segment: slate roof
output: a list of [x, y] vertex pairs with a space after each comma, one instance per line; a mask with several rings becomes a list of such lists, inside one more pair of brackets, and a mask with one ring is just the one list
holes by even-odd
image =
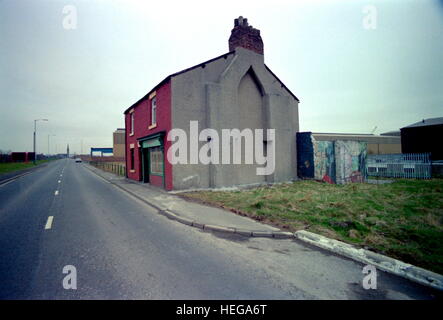
[[[205, 67], [205, 65], [220, 59], [222, 58], [226, 58], [227, 56], [235, 53], [235, 50], [234, 50], [214, 58], [193, 66], [191, 67], [169, 75], [165, 78], [148, 92], [148, 93], [124, 111], [124, 114], [128, 113], [129, 111], [139, 103], [147, 98], [150, 94], [156, 90], [161, 86], [169, 81], [171, 78], [187, 72], [195, 69], [201, 67]], [[270, 69], [269, 67], [265, 65], [265, 68], [270, 72], [281, 85], [281, 87], [285, 88], [288, 92], [290, 94], [299, 102], [299, 100], [285, 85]]]

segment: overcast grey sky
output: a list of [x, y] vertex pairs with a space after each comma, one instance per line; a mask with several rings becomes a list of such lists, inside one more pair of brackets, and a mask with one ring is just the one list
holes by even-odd
[[[250, 24], [261, 30], [265, 51], [265, 62], [301, 101], [299, 107], [301, 131], [369, 133], [377, 125], [376, 133], [394, 130], [425, 118], [443, 116], [443, 0], [407, 0], [361, 1], [357, 0], [255, 1], [172, 1], [100, 0], [92, 1], [0, 0], [0, 150], [32, 151], [33, 119], [48, 118], [49, 122], [38, 122], [38, 151], [47, 153], [47, 134], [57, 135], [51, 138], [51, 152], [64, 152], [68, 142], [72, 151], [79, 153], [82, 140], [84, 154], [93, 146], [112, 147], [112, 131], [123, 126], [123, 111], [146, 93], [167, 75], [228, 52], [228, 40], [234, 19], [240, 15], [247, 17]], [[66, 5], [74, 5], [77, 15], [77, 29], [66, 30], [62, 25], [67, 13], [62, 11]], [[368, 5], [373, 5], [377, 12], [376, 29], [365, 29], [363, 22], [368, 13], [363, 10]]]

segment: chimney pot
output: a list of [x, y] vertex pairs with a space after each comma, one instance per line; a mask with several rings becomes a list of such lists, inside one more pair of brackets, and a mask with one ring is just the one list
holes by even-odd
[[250, 50], [263, 55], [264, 54], [263, 47], [263, 42], [258, 29], [254, 29], [253, 27], [248, 25], [248, 19], [241, 16], [238, 17], [240, 18], [234, 19], [234, 27], [231, 31], [231, 35], [229, 39], [229, 51], [235, 50], [235, 48], [240, 47]]

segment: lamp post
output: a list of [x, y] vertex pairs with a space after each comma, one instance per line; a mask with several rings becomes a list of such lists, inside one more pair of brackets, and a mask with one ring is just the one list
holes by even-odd
[[50, 136], [54, 137], [57, 135], [52, 134], [48, 134], [48, 158], [50, 154]]
[[34, 131], [33, 140], [34, 144], [33, 142], [34, 148], [34, 166], [36, 163], [36, 155], [37, 157], [36, 150], [36, 125], [37, 121], [48, 121], [48, 119], [38, 119], [34, 120]]

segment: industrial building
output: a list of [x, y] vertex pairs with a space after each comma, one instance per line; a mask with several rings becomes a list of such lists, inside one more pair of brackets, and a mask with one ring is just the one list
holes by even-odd
[[423, 120], [407, 126], [400, 129], [401, 133], [401, 143], [402, 153], [430, 153], [432, 161], [443, 160], [443, 150], [441, 140], [442, 135], [443, 137], [443, 117], [436, 118], [424, 119]]

